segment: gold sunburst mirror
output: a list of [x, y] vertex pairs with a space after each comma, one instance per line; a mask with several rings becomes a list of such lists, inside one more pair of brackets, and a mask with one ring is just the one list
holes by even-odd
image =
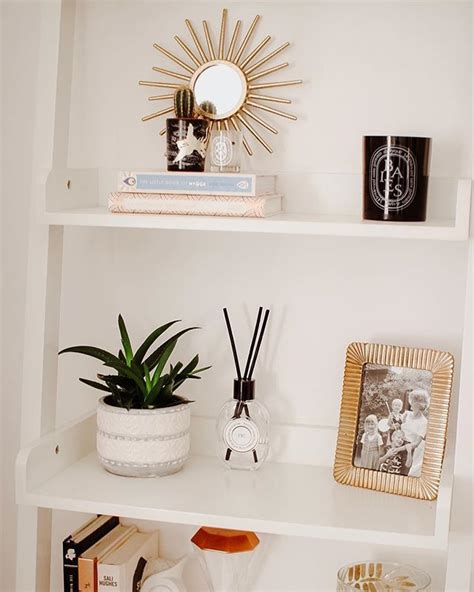
[[[269, 153], [274, 151], [255, 126], [257, 124], [275, 135], [279, 131], [259, 115], [261, 111], [291, 120], [297, 120], [294, 115], [273, 107], [267, 103], [290, 104], [290, 99], [262, 94], [260, 91], [300, 84], [303, 80], [263, 81], [264, 78], [289, 66], [287, 61], [271, 67], [262, 68], [291, 44], [287, 42], [258, 59], [260, 53], [272, 39], [268, 34], [255, 48], [250, 49], [250, 44], [260, 16], [256, 15], [248, 30], [240, 41], [240, 34], [242, 22], [237, 19], [229, 42], [227, 43], [227, 26], [228, 10], [223, 9], [218, 44], [214, 43], [208, 22], [204, 20], [202, 24], [205, 41], [205, 47], [190, 21], [186, 18], [185, 22], [195, 47], [194, 50], [177, 35], [174, 39], [186, 55], [183, 59], [159, 45], [155, 43], [153, 47], [180, 67], [185, 72], [177, 72], [154, 66], [153, 70], [180, 81], [176, 83], [164, 81], [139, 81], [139, 85], [168, 89], [172, 89], [173, 93], [148, 97], [150, 101], [172, 101], [175, 90], [184, 86], [191, 88], [195, 97], [197, 113], [211, 121], [211, 127], [243, 131], [242, 125]], [[169, 106], [143, 117], [142, 122], [163, 116], [174, 111], [173, 106]], [[243, 143], [248, 154], [253, 155], [253, 149], [244, 134]], [[159, 134], [165, 134], [164, 128]]]

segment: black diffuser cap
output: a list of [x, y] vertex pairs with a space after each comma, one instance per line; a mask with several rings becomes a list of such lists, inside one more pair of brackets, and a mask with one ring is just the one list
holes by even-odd
[[234, 391], [233, 398], [243, 401], [251, 400], [255, 398], [255, 380], [249, 380], [241, 379], [243, 380], [234, 379]]

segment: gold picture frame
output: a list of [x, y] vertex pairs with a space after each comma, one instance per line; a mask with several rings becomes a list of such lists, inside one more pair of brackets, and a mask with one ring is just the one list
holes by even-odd
[[[435, 500], [438, 493], [445, 447], [450, 399], [453, 379], [454, 359], [450, 353], [428, 349], [358, 342], [350, 344], [347, 348], [336, 452], [333, 475], [338, 483], [426, 500]], [[407, 468], [411, 462], [410, 474], [389, 472], [389, 468], [381, 462], [390, 453], [390, 446], [395, 447], [408, 432], [408, 421], [413, 422], [413, 408], [410, 402], [411, 416], [407, 416], [407, 410], [400, 412], [400, 424], [392, 422], [397, 415], [392, 415], [387, 398], [378, 398], [378, 404], [387, 406], [387, 418], [379, 418], [376, 412], [369, 417], [372, 392], [378, 392], [373, 373], [382, 373], [385, 367], [386, 372], [383, 384], [386, 391], [388, 373], [403, 375], [410, 370], [417, 371], [423, 380], [423, 370], [431, 374], [429, 398], [424, 408], [425, 436], [420, 436], [402, 448], [394, 448], [393, 456], [401, 456], [394, 453], [401, 450]], [[384, 453], [378, 460], [378, 469], [366, 451], [357, 453], [360, 447], [364, 448], [369, 440], [383, 443], [381, 449]], [[384, 447], [382, 431], [390, 423], [400, 440]], [[370, 434], [364, 442], [367, 431], [360, 435], [366, 425], [372, 431], [374, 414], [377, 419], [376, 426], [376, 435]], [[422, 456], [419, 460], [419, 476], [415, 476], [413, 460], [417, 453], [419, 458], [422, 444]], [[408, 388], [406, 394], [408, 398], [417, 390]], [[394, 395], [391, 404], [396, 408]], [[391, 394], [397, 391], [387, 390]], [[365, 408], [365, 419], [362, 412]], [[383, 419], [388, 420], [381, 425]], [[375, 451], [375, 455], [383, 453]]]

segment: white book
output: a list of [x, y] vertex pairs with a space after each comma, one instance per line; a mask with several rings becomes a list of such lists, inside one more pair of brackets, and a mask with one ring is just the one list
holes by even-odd
[[205, 172], [201, 173], [181, 172], [153, 171], [136, 172], [132, 171], [120, 171], [118, 175], [118, 191], [123, 192], [139, 192], [169, 194], [191, 194], [196, 195], [211, 194], [254, 197], [269, 194], [274, 194], [276, 190], [276, 177], [272, 175], [263, 175], [243, 173], [211, 173]]
[[135, 526], [128, 526], [118, 525], [101, 539], [97, 543], [81, 554], [78, 560], [78, 588], [79, 592], [97, 592], [97, 563], [104, 557], [123, 544], [137, 529]]
[[147, 561], [158, 556], [158, 531], [150, 533], [134, 533], [120, 546], [112, 551], [100, 560], [97, 567], [98, 592], [139, 592], [142, 577]]
[[175, 195], [151, 193], [138, 193], [114, 192], [109, 194], [109, 210], [114, 213], [158, 214], [244, 217], [262, 218], [282, 212], [282, 195], [274, 194], [257, 197], [239, 197], [223, 195]]

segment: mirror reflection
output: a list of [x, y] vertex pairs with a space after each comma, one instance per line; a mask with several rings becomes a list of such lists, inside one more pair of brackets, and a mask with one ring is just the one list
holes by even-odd
[[221, 119], [229, 116], [235, 113], [240, 109], [246, 94], [246, 83], [241, 73], [232, 64], [218, 63], [210, 66], [202, 71], [197, 77], [194, 83], [194, 93], [196, 102], [204, 113], [213, 119]]

